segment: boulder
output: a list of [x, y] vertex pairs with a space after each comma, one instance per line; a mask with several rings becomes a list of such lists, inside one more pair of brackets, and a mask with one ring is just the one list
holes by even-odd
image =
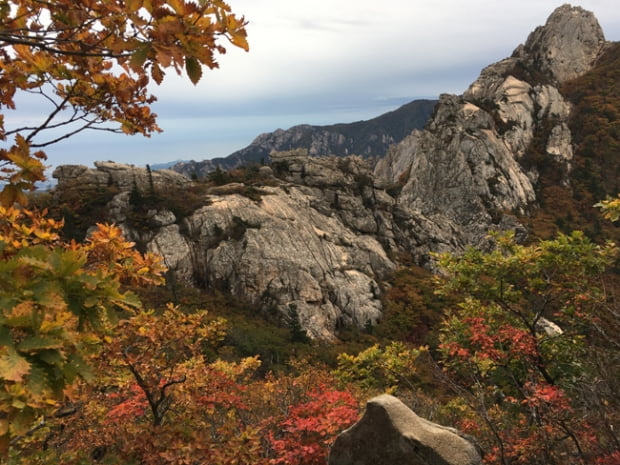
[[381, 395], [370, 400], [367, 404], [366, 411], [361, 420], [338, 436], [330, 451], [328, 465], [479, 465], [482, 459], [479, 450], [473, 442], [462, 435], [457, 430], [433, 423], [418, 416], [398, 399], [390, 395]]

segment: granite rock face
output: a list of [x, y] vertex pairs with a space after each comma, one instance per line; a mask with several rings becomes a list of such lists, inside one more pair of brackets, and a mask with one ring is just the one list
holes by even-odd
[[[255, 195], [248, 195], [246, 186], [238, 183], [212, 187], [200, 199], [200, 207], [178, 219], [172, 212], [159, 207], [140, 213], [151, 229], [137, 229], [131, 223], [132, 208], [130, 190], [161, 192], [187, 189], [192, 181], [175, 171], [154, 171], [108, 162], [96, 163], [96, 170], [74, 165], [57, 168], [58, 189], [76, 189], [83, 193], [111, 186], [120, 191], [108, 205], [109, 219], [122, 226], [129, 239], [163, 255], [176, 280], [197, 286], [221, 289], [254, 303], [265, 312], [277, 312], [284, 324], [294, 308], [303, 327], [314, 338], [332, 340], [340, 327], [372, 325], [381, 318], [380, 284], [398, 265], [394, 258], [405, 252], [419, 265], [433, 269], [432, 252], [458, 252], [469, 246], [486, 247], [488, 229], [515, 230], [521, 239], [528, 233], [516, 218], [536, 207], [536, 184], [539, 174], [533, 164], [527, 162], [528, 148], [535, 139], [546, 148], [546, 155], [566, 173], [570, 173], [573, 154], [572, 137], [567, 122], [572, 108], [558, 90], [559, 83], [586, 72], [606, 44], [595, 18], [584, 10], [566, 5], [557, 9], [544, 26], [537, 28], [512, 56], [487, 67], [462, 95], [442, 95], [425, 130], [415, 130], [391, 148], [373, 168], [370, 161], [357, 156], [317, 157], [307, 151], [269, 152], [271, 165], [259, 168]], [[315, 138], [319, 148], [338, 142], [333, 134]], [[302, 128], [299, 133], [275, 134], [269, 137], [304, 137]]]
[[[161, 254], [175, 281], [206, 288], [220, 289], [253, 303], [266, 312], [278, 311], [284, 324], [294, 308], [302, 326], [313, 339], [332, 340], [337, 328], [374, 324], [381, 318], [380, 283], [395, 267], [381, 242], [393, 241], [390, 212], [395, 201], [382, 190], [373, 186], [371, 166], [359, 157], [339, 158], [317, 158], [296, 154], [275, 155], [274, 166], [261, 170], [260, 177], [272, 179], [269, 186], [260, 186], [260, 196], [245, 196], [243, 184], [232, 184], [212, 188], [204, 195], [203, 206], [184, 218], [176, 218], [171, 211], [156, 208], [146, 211], [144, 220], [150, 227], [137, 229], [130, 220], [135, 207], [131, 202], [131, 190], [160, 193], [169, 191], [171, 182], [156, 172], [149, 174], [146, 169], [129, 166], [98, 163], [95, 170], [78, 167], [64, 167], [56, 172], [59, 179], [58, 190], [79, 188], [86, 197], [89, 191], [112, 185], [122, 190], [107, 205], [108, 218], [99, 219], [118, 223], [128, 239], [143, 245], [145, 249]], [[154, 186], [146, 181], [150, 175]]]
[[381, 395], [370, 400], [367, 404], [366, 411], [361, 420], [338, 436], [330, 451], [328, 465], [393, 465], [397, 464], [418, 465], [478, 465], [483, 461], [477, 448], [472, 442], [461, 435], [456, 430], [433, 423], [418, 416], [397, 398], [389, 395]]
[[[265, 312], [277, 311], [286, 324], [290, 309], [295, 309], [302, 326], [313, 339], [332, 340], [339, 328], [375, 324], [381, 317], [380, 284], [397, 266], [390, 256], [406, 247], [423, 263], [430, 250], [451, 250], [457, 247], [452, 241], [453, 232], [448, 224], [436, 224], [419, 213], [401, 206], [374, 179], [370, 162], [359, 157], [313, 157], [299, 151], [272, 154], [272, 166], [261, 168], [259, 176], [270, 185], [259, 185], [259, 197], [244, 195], [244, 184], [233, 183], [208, 189], [199, 208], [183, 218], [178, 218], [170, 211], [157, 207], [141, 213], [142, 222], [150, 226], [137, 229], [131, 220], [135, 207], [131, 202], [131, 190], [159, 193], [168, 191], [170, 187], [158, 173], [127, 165], [97, 163], [95, 170], [69, 166], [57, 170], [58, 190], [79, 188], [84, 195], [108, 185], [121, 189], [107, 205], [108, 217], [99, 220], [114, 222], [122, 228], [127, 238], [162, 256], [174, 280], [199, 287], [223, 290], [255, 304]], [[187, 178], [179, 177], [182, 187]]]
[[523, 160], [534, 137], [543, 135], [542, 128], [550, 127], [545, 146], [549, 158], [564, 165], [563, 172], [570, 173], [572, 155], [572, 138], [567, 122], [571, 108], [556, 86], [560, 83], [583, 74], [591, 68], [607, 43], [595, 17], [581, 8], [564, 5], [555, 11], [544, 26], [537, 28], [530, 36], [525, 45], [519, 46], [511, 57], [489, 66], [482, 71], [478, 79], [460, 96], [442, 95], [434, 116], [423, 131], [415, 131], [399, 144], [392, 147], [385, 158], [379, 161], [375, 169], [376, 177], [385, 183], [402, 183], [402, 189], [397, 200], [398, 205], [417, 211], [434, 224], [447, 224], [455, 231], [454, 243], [482, 246], [488, 229], [519, 228], [514, 215], [523, 215], [536, 205], [535, 184], [538, 178], [538, 171]]
[[89, 168], [83, 165], [62, 165], [57, 167], [51, 175], [58, 180], [58, 189], [70, 189], [87, 191], [99, 188], [114, 186], [122, 190], [129, 190], [136, 188], [145, 192], [150, 188], [163, 189], [182, 189], [191, 182], [186, 176], [171, 170], [164, 170], [152, 171], [136, 166], [112, 162], [95, 161], [95, 169]]
[[565, 4], [555, 10], [548, 19], [545, 25], [537, 28], [530, 34], [525, 44], [515, 51], [515, 55], [528, 65], [536, 68], [550, 77], [554, 82], [559, 83], [578, 77], [590, 69], [605, 47], [606, 43], [603, 31], [593, 13], [580, 8]]
[[[182, 228], [192, 250], [194, 280], [202, 286], [222, 289], [253, 302], [265, 309], [277, 309], [285, 319], [292, 307], [297, 311], [302, 326], [312, 338], [331, 340], [337, 328], [345, 326], [363, 326], [369, 322], [374, 323], [382, 316], [378, 281], [395, 267], [376, 238], [348, 228], [335, 216], [327, 216], [312, 205], [318, 201], [297, 185], [261, 188], [264, 193], [258, 202], [238, 194], [210, 197], [210, 203], [183, 221]], [[182, 242], [184, 237], [177, 237], [176, 242]]]

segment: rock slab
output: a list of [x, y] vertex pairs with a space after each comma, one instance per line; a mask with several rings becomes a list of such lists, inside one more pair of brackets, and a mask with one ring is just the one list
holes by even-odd
[[390, 395], [381, 395], [370, 400], [367, 404], [366, 412], [360, 421], [339, 435], [331, 449], [327, 465], [478, 465], [482, 460], [477, 448], [472, 442], [460, 435], [456, 430], [433, 423], [418, 416], [397, 398]]

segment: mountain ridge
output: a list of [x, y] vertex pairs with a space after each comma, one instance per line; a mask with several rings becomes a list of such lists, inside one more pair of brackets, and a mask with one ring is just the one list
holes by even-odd
[[355, 154], [367, 157], [383, 157], [390, 145], [399, 142], [414, 129], [420, 129], [426, 124], [434, 109], [437, 100], [427, 99], [416, 99], [395, 109], [368, 120], [327, 125], [319, 125], [299, 124], [285, 130], [281, 129], [258, 135], [248, 146], [223, 157], [200, 161], [189, 160], [165, 167], [194, 178], [201, 178], [218, 168], [225, 171], [247, 164], [267, 162], [272, 151], [281, 151], [305, 148], [311, 156], [334, 155], [342, 156]]
[[[576, 143], [589, 140], [587, 133], [578, 135], [572, 118], [575, 105], [559, 90], [574, 80], [571, 69], [586, 77], [596, 64], [591, 60], [610, 48], [595, 17], [579, 7], [562, 6], [510, 57], [486, 67], [463, 95], [442, 95], [425, 130], [415, 130], [388, 150], [388, 154], [373, 167], [371, 161], [358, 156], [309, 156], [301, 150], [270, 153], [271, 164], [238, 169], [220, 178], [194, 182], [176, 172], [152, 173], [136, 167], [99, 164], [96, 171], [77, 167], [58, 170], [58, 196], [72, 189], [111, 190], [107, 200], [108, 219], [122, 226], [128, 238], [148, 250], [163, 254], [176, 282], [225, 291], [286, 322], [292, 308], [298, 315], [301, 326], [315, 339], [334, 340], [341, 329], [371, 327], [382, 319], [381, 285], [404, 261], [435, 271], [434, 254], [444, 252], [458, 253], [469, 247], [488, 249], [488, 230], [512, 231], [521, 242], [529, 236], [529, 218], [541, 208], [543, 181], [552, 174], [552, 188], [571, 196], [576, 174], [586, 177]], [[610, 113], [609, 132], [600, 137], [602, 143], [615, 134], [614, 117], [605, 105], [595, 111]], [[571, 50], [564, 51], [556, 37], [568, 35]], [[576, 56], [576, 60], [567, 71], [564, 62]], [[596, 118], [582, 129], [598, 127]], [[607, 157], [619, 157], [613, 146]], [[605, 171], [591, 160], [594, 170]], [[131, 186], [119, 194], [118, 186]], [[172, 182], [179, 182], [179, 189], [171, 188]]]

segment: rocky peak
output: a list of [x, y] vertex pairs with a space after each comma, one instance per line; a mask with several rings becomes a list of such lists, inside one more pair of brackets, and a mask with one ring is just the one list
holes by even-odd
[[[270, 152], [271, 165], [259, 168], [257, 185], [229, 184], [200, 193], [200, 206], [176, 215], [160, 206], [146, 212], [151, 230], [135, 231], [130, 221], [132, 196], [126, 192], [135, 188], [168, 193], [172, 189], [187, 189], [191, 180], [174, 172], [149, 170], [111, 163], [97, 163], [95, 171], [82, 166], [59, 167], [53, 175], [59, 180], [58, 189], [112, 188], [119, 192], [108, 205], [109, 219], [123, 225], [130, 239], [162, 254], [177, 280], [202, 287], [223, 289], [251, 302], [266, 311], [277, 311], [285, 323], [292, 308], [311, 337], [330, 340], [342, 326], [373, 324], [381, 319], [380, 283], [398, 265], [393, 261], [399, 252], [407, 252], [417, 264], [432, 268], [431, 252], [457, 252], [468, 246], [485, 247], [489, 229], [514, 229], [521, 238], [528, 232], [516, 220], [536, 206], [537, 167], [528, 160], [528, 150], [534, 141], [545, 150], [549, 162], [557, 163], [562, 173], [569, 173], [572, 161], [572, 136], [567, 124], [572, 108], [557, 88], [558, 82], [587, 71], [605, 43], [598, 24], [591, 14], [566, 5], [555, 11], [545, 26], [535, 30], [513, 56], [485, 68], [463, 95], [442, 95], [425, 130], [416, 130], [389, 149], [373, 170], [369, 161], [357, 156], [314, 157], [309, 151]], [[288, 134], [303, 138], [304, 126]], [[258, 138], [272, 151], [267, 138]]]
[[554, 83], [562, 83], [568, 80], [573, 79], [583, 74], [591, 68], [604, 49], [606, 44], [604, 34], [594, 14], [579, 7], [574, 7], [568, 4], [564, 4], [552, 13], [544, 26], [537, 27], [529, 36], [525, 44], [515, 50], [515, 55], [529, 66], [549, 75]]
[[455, 233], [458, 242], [480, 247], [488, 230], [494, 228], [520, 228], [513, 215], [524, 215], [537, 204], [535, 185], [539, 176], [536, 166], [525, 163], [524, 157], [536, 136], [542, 139], [549, 160], [561, 165], [561, 172], [569, 173], [573, 156], [572, 137], [567, 122], [572, 108], [557, 88], [560, 83], [578, 76], [590, 70], [606, 45], [602, 30], [593, 14], [578, 7], [564, 5], [553, 12], [546, 24], [532, 32], [524, 45], [518, 47], [513, 56], [486, 67], [462, 96], [443, 95], [430, 122], [424, 131], [415, 131], [399, 144], [391, 148], [386, 157], [377, 164], [374, 174], [385, 182], [403, 185], [397, 203], [420, 213], [435, 224], [449, 224]]

